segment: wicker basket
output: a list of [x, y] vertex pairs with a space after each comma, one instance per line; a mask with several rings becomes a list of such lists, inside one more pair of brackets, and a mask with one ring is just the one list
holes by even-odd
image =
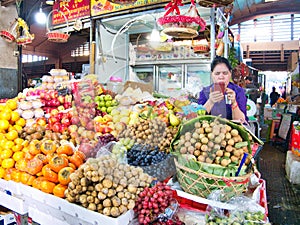
[[47, 33], [48, 41], [59, 43], [63, 43], [67, 42], [70, 35], [66, 32], [66, 33], [59, 31], [50, 31], [48, 24], [49, 24], [50, 15], [55, 11], [56, 11], [62, 14], [67, 24], [67, 27], [69, 27], [69, 24], [67, 18], [63, 12], [56, 9], [54, 10], [53, 10], [48, 14], [47, 21]]
[[197, 1], [200, 6], [207, 7], [211, 7], [215, 6], [218, 7], [225, 6], [229, 5], [235, 1], [233, 0], [197, 0]]
[[224, 192], [224, 196], [219, 200], [225, 201], [231, 198], [231, 197], [239, 195], [246, 191], [249, 180], [252, 173], [249, 173], [242, 176], [234, 177], [229, 177], [219, 176], [207, 173], [200, 171], [196, 171], [178, 163], [179, 162], [175, 159], [175, 163], [178, 181], [181, 187], [185, 192], [198, 196], [202, 197], [207, 198], [210, 193], [215, 190], [221, 190]]

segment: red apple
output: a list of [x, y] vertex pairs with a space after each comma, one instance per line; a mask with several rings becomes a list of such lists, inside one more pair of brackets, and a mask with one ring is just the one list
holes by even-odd
[[63, 117], [64, 117], [64, 113], [62, 112], [58, 112], [55, 116], [60, 122]]
[[89, 121], [86, 126], [86, 129], [92, 131], [94, 130], [94, 122], [93, 121]]
[[52, 116], [50, 118], [49, 116], [48, 122], [51, 126], [56, 123], [60, 121], [56, 118], [57, 117]]
[[53, 124], [52, 127], [51, 127], [53, 131], [57, 133], [61, 132], [62, 127], [61, 123], [57, 122]]
[[71, 123], [75, 125], [79, 125], [80, 124], [80, 120], [78, 116], [73, 116], [71, 119]]
[[63, 125], [70, 126], [71, 125], [71, 121], [70, 120], [67, 116], [63, 116], [61, 120], [61, 124]]
[[68, 131], [68, 125], [64, 124], [61, 124], [60, 129], [60, 133], [62, 133], [66, 131]]
[[50, 95], [52, 99], [57, 99], [58, 95], [58, 92], [56, 91], [52, 91], [51, 90]]

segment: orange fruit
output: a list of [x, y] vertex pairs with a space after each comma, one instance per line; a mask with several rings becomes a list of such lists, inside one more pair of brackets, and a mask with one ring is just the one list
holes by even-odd
[[[26, 120], [23, 118], [19, 118], [15, 123], [15, 125], [20, 125], [18, 126], [24, 127], [26, 124]], [[0, 128], [1, 130], [1, 126]]]
[[14, 139], [18, 138], [18, 132], [16, 130], [12, 130], [10, 131], [6, 134], [6, 138], [11, 141], [16, 140]]
[[8, 129], [10, 124], [9, 124], [8, 120], [6, 120], [0, 119], [0, 130], [4, 130]]
[[11, 114], [11, 119], [10, 120], [14, 122], [15, 122], [20, 119], [20, 116], [18, 112], [16, 111], [12, 111]]
[[6, 106], [10, 108], [12, 110], [13, 110], [17, 109], [18, 105], [17, 101], [13, 100], [14, 99], [10, 99], [6, 101]]

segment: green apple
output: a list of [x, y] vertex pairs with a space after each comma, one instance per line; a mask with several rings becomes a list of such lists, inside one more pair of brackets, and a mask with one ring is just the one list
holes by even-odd
[[112, 112], [113, 108], [114, 107], [109, 106], [108, 108], [107, 106], [107, 111], [106, 112], [110, 114]]
[[105, 102], [105, 106], [107, 107], [111, 107], [112, 105], [112, 101], [109, 100]]
[[107, 94], [104, 96], [104, 100], [107, 101], [111, 101], [113, 99], [111, 95]]
[[107, 109], [104, 105], [102, 108], [101, 106], [101, 110], [102, 112], [106, 112]]
[[100, 101], [104, 101], [104, 99], [105, 95], [100, 95], [99, 98]]
[[118, 104], [117, 100], [113, 99], [111, 102], [112, 106], [117, 106]]
[[105, 105], [105, 101], [99, 101], [98, 104], [99, 107], [104, 107]]

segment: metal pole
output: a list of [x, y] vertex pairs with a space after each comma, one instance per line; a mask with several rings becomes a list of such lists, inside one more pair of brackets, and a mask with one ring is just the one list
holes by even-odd
[[211, 28], [210, 35], [210, 54], [211, 60], [215, 58], [215, 32], [216, 34], [215, 27], [215, 9], [213, 6], [210, 11], [210, 16], [211, 14], [210, 19]]

